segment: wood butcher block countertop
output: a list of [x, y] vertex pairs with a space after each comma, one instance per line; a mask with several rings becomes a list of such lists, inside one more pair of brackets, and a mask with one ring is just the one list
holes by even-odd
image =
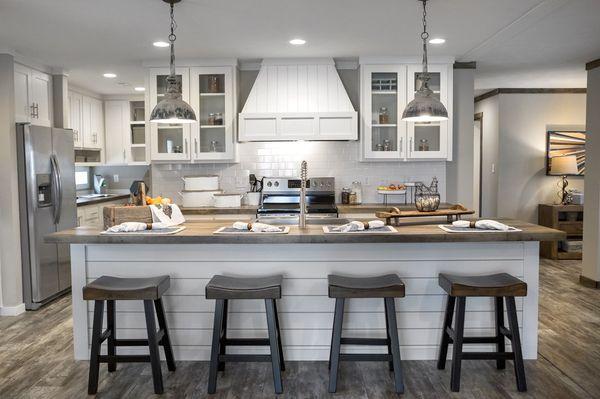
[[335, 244], [354, 243], [457, 242], [523, 241], [553, 241], [565, 238], [565, 233], [549, 228], [516, 220], [505, 219], [501, 221], [522, 230], [521, 232], [489, 232], [449, 233], [442, 230], [438, 227], [439, 223], [423, 224], [407, 224], [396, 228], [397, 233], [383, 233], [361, 234], [357, 233], [337, 234], [325, 234], [321, 225], [310, 225], [305, 229], [300, 229], [296, 226], [290, 226], [289, 234], [270, 234], [218, 235], [212, 233], [221, 227], [232, 225], [226, 222], [189, 222], [185, 224], [186, 229], [179, 233], [172, 235], [147, 236], [141, 235], [101, 235], [98, 228], [80, 227], [51, 234], [45, 238], [47, 242], [81, 244], [288, 244], [331, 243]]

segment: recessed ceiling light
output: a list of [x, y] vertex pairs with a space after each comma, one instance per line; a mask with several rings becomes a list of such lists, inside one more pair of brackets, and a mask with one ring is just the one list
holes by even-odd
[[446, 40], [442, 38], [433, 38], [429, 40], [430, 45], [431, 44], [442, 44], [446, 42]]
[[304, 45], [306, 42], [306, 40], [300, 38], [296, 38], [289, 41], [289, 43], [293, 45]]
[[105, 73], [102, 75], [106, 78], [115, 78], [118, 76], [114, 73]]
[[134, 90], [140, 92], [141, 92], [145, 91], [145, 87], [135, 87]]
[[161, 41], [157, 41], [153, 43], [153, 46], [161, 48], [168, 47], [171, 45], [167, 42]]

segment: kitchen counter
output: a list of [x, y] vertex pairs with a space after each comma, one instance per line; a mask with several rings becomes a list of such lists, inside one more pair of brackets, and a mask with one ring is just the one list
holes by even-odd
[[[354, 214], [374, 213], [380, 211], [388, 210], [393, 207], [397, 207], [402, 210], [414, 210], [415, 208], [414, 204], [390, 204], [386, 205], [379, 203], [370, 203], [366, 204], [355, 205], [337, 204], [339, 214]], [[242, 205], [244, 206], [233, 208], [218, 208], [212, 207], [190, 208], [181, 208], [183, 215], [229, 215], [233, 214], [244, 215], [252, 215], [256, 214], [257, 206]], [[440, 207], [442, 208], [447, 207], [451, 204], [443, 203]]]
[[85, 198], [81, 197], [77, 198], [76, 203], [78, 207], [81, 206], [98, 204], [101, 203], [114, 201], [122, 199], [126, 199], [131, 196], [128, 194], [109, 194], [109, 196], [105, 197]]
[[267, 234], [217, 235], [213, 234], [219, 227], [232, 225], [226, 222], [189, 222], [185, 224], [186, 229], [177, 234], [152, 236], [142, 235], [101, 235], [98, 228], [80, 227], [51, 234], [46, 238], [47, 242], [87, 244], [243, 244], [287, 244], [310, 243], [379, 243], [432, 242], [483, 242], [506, 241], [551, 241], [565, 238], [564, 232], [545, 227], [515, 220], [502, 220], [504, 222], [523, 231], [519, 232], [489, 232], [449, 233], [442, 230], [436, 224], [419, 224], [396, 227], [397, 233], [361, 234], [327, 234], [323, 232], [322, 225], [308, 225], [306, 229], [300, 229], [292, 224], [289, 234]]
[[[564, 233], [552, 229], [514, 220], [504, 221], [524, 231], [513, 233], [446, 233], [434, 224], [409, 225], [397, 228], [399, 233], [362, 235], [324, 234], [320, 225], [300, 230], [294, 225], [288, 235], [213, 235], [214, 230], [231, 222], [189, 222], [183, 232], [169, 236], [107, 236], [92, 228], [79, 228], [55, 233], [47, 237], [48, 242], [71, 243], [71, 260], [74, 357], [78, 360], [88, 359], [93, 304], [83, 300], [82, 289], [87, 283], [103, 275], [134, 277], [169, 275], [172, 279], [164, 300], [176, 360], [209, 360], [215, 302], [204, 297], [204, 286], [215, 274], [247, 276], [283, 275], [282, 297], [278, 302], [285, 360], [327, 360], [329, 353], [334, 303], [327, 295], [327, 274], [362, 276], [397, 273], [405, 283], [407, 296], [396, 300], [396, 305], [402, 358], [408, 360], [433, 360], [437, 355], [447, 296], [438, 285], [438, 273], [477, 274], [510, 273], [528, 283], [528, 297], [517, 299], [517, 309], [522, 331], [523, 354], [526, 359], [535, 359], [537, 355], [539, 270], [539, 241], [563, 239]], [[383, 301], [376, 299], [350, 300], [345, 310], [345, 328], [349, 336], [386, 337]], [[256, 338], [267, 335], [263, 301], [258, 300], [232, 301], [228, 323], [233, 337]], [[492, 298], [473, 298], [467, 302], [466, 327], [472, 335], [494, 335], [494, 303]], [[141, 301], [119, 301], [116, 313], [117, 336], [124, 339], [137, 337], [146, 327]], [[482, 344], [471, 347], [477, 351], [492, 350], [493, 345]], [[123, 354], [139, 353], [139, 348], [119, 348]], [[253, 353], [265, 353], [265, 347], [246, 347]], [[367, 352], [382, 352], [385, 348], [368, 347]]]

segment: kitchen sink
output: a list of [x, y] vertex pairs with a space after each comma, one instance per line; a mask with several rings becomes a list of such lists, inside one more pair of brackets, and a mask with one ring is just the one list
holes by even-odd
[[85, 199], [104, 198], [114, 196], [114, 194], [86, 194], [84, 195], [78, 196], [77, 198]]
[[[306, 218], [306, 225], [341, 225], [349, 223], [349, 219], [339, 218]], [[274, 225], [298, 225], [298, 217], [284, 217], [278, 218], [274, 217], [270, 218], [266, 218], [257, 218], [256, 222], [264, 223]]]

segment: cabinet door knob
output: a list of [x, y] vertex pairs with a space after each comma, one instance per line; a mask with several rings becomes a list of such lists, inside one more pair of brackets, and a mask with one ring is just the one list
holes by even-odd
[[196, 137], [194, 140], [194, 150], [197, 157], [198, 155], [198, 142]]
[[187, 156], [188, 152], [188, 143], [187, 139], [184, 139], [184, 143], [185, 153]]

